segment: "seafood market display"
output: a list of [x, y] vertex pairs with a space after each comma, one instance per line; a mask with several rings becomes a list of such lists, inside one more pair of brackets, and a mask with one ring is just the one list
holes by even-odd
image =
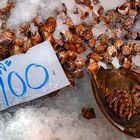
[[[7, 26], [7, 21], [9, 16], [15, 5], [14, 1], [8, 0], [7, 5], [0, 10], [1, 31], [0, 34], [0, 59], [2, 60], [12, 55], [17, 54], [24, 53], [30, 48], [46, 40], [50, 41], [70, 82], [74, 87], [75, 83], [75, 78], [81, 78], [84, 76], [83, 67], [86, 66], [89, 73], [96, 74], [98, 71], [100, 66], [100, 62], [106, 65], [107, 68], [115, 68], [113, 63], [114, 59], [120, 65], [117, 67], [123, 67], [126, 69], [130, 69], [135, 67], [132, 61], [132, 56], [140, 53], [140, 44], [135, 41], [139, 39], [140, 34], [136, 31], [132, 31], [135, 24], [139, 18], [140, 8], [140, 4], [139, 0], [128, 1], [119, 7], [116, 8], [116, 10], [112, 9], [105, 11], [103, 7], [98, 0], [75, 0], [75, 7], [72, 12], [76, 16], [81, 20], [77, 25], [68, 14], [67, 8], [65, 4], [61, 2], [61, 8], [54, 10], [54, 16], [43, 18], [39, 12], [37, 14], [30, 22], [26, 22], [19, 25], [14, 29]], [[106, 29], [105, 33], [97, 36], [93, 35], [97, 32], [94, 32], [95, 27], [99, 25], [100, 23]], [[65, 30], [60, 30], [59, 34], [59, 38], [55, 36], [55, 31], [59, 26], [58, 19], [63, 21], [63, 24], [68, 28]]]
[[[52, 16], [44, 18], [41, 14], [40, 8], [32, 20], [23, 23], [14, 28], [9, 27], [7, 23], [9, 17], [15, 5], [15, 1], [8, 0], [6, 5], [0, 9], [0, 60], [2, 60], [16, 54], [25, 53], [32, 47], [49, 39], [62, 66], [65, 73], [72, 86], [76, 86], [75, 79], [83, 78], [85, 73], [85, 68], [92, 77], [93, 88], [98, 88], [101, 101], [103, 101], [108, 113], [112, 115], [119, 124], [125, 126], [127, 129], [135, 126], [140, 124], [140, 119], [136, 123], [132, 123], [140, 117], [140, 74], [139, 67], [132, 61], [132, 57], [140, 55], [140, 32], [135, 29], [136, 24], [140, 22], [140, 0], [126, 0], [126, 2], [115, 9], [110, 9], [106, 11], [99, 0], [75, 0], [75, 5], [71, 13], [76, 17], [75, 20], [69, 15], [68, 8], [63, 2], [60, 7], [55, 9]], [[89, 119], [94, 116], [93, 110], [84, 108], [82, 111], [83, 116]], [[104, 32], [97, 35], [96, 31], [98, 27], [103, 27]], [[58, 20], [62, 22], [66, 29], [61, 29]], [[136, 131], [133, 136], [140, 137], [140, 136]]]

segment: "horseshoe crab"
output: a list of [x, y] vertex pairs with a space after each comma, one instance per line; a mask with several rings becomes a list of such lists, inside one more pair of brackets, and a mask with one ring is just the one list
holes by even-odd
[[124, 133], [134, 137], [140, 138], [140, 74], [135, 72], [131, 70], [127, 70], [122, 68], [118, 69], [107, 70], [101, 67], [98, 72], [96, 76], [91, 75], [91, 83], [95, 99], [99, 107], [107, 119], [117, 128]]

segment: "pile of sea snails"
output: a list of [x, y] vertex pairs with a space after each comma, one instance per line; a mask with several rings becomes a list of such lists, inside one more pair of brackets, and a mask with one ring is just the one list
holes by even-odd
[[[0, 59], [2, 60], [11, 56], [15, 54], [25, 53], [30, 48], [46, 40], [50, 41], [66, 74], [72, 86], [76, 85], [75, 84], [75, 78], [80, 78], [84, 77], [84, 67], [86, 67], [88, 72], [92, 74], [96, 74], [99, 70], [99, 66], [98, 62], [102, 62], [112, 69], [115, 67], [111, 64], [113, 57], [116, 57], [123, 68], [127, 69], [131, 69], [132, 65], [132, 56], [140, 53], [140, 45], [135, 41], [138, 40], [140, 36], [138, 32], [132, 30], [140, 15], [140, 0], [129, 0], [119, 7], [106, 11], [104, 9], [99, 0], [75, 0], [76, 4], [86, 7], [86, 10], [78, 9], [78, 7], [73, 10], [73, 14], [80, 16], [81, 22], [80, 24], [75, 25], [71, 18], [67, 13], [67, 7], [63, 2], [62, 5], [63, 9], [55, 11], [55, 16], [49, 17], [42, 19], [39, 15], [35, 17], [32, 21], [23, 23], [15, 29], [11, 29], [6, 26], [6, 21], [10, 15], [11, 11], [14, 7], [15, 3], [9, 0], [6, 7], [0, 9], [0, 30], [1, 28], [0, 37]], [[63, 19], [69, 30], [67, 31], [62, 30], [60, 33], [60, 39], [56, 39], [53, 35], [57, 26], [57, 16], [59, 16]], [[94, 33], [92, 30], [96, 25], [102, 23], [107, 29], [105, 34], [101, 34], [97, 37], [94, 37]], [[90, 16], [93, 19], [88, 23], [83, 21]], [[85, 59], [85, 53], [88, 49], [88, 54]], [[95, 12], [94, 8], [95, 5], [97, 7]]]

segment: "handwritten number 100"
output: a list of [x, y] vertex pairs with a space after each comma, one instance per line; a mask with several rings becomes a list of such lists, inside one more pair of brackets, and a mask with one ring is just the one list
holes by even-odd
[[[7, 77], [8, 83], [8, 85], [10, 90], [13, 95], [17, 97], [21, 97], [25, 95], [27, 91], [27, 87], [28, 85], [29, 88], [34, 89], [38, 89], [38, 90], [42, 88], [47, 84], [49, 79], [49, 75], [47, 69], [41, 65], [33, 64], [31, 64], [27, 66], [25, 73], [25, 78], [26, 82], [25, 82], [22, 78], [18, 73], [13, 71], [8, 74], [8, 79]], [[37, 68], [42, 68], [45, 74], [45, 79], [39, 86], [35, 87], [32, 86], [29, 81], [28, 74], [29, 76], [29, 71], [32, 67]], [[21, 83], [23, 88], [22, 89], [22, 93], [19, 94], [17, 93], [16, 92], [13, 88], [12, 83], [12, 77], [15, 76], [19, 79]], [[0, 78], [0, 84], [3, 94], [6, 105], [7, 106], [9, 106], [9, 104], [7, 96], [5, 90], [4, 82], [3, 81], [1, 76]], [[26, 83], [27, 83], [27, 85], [26, 87]]]

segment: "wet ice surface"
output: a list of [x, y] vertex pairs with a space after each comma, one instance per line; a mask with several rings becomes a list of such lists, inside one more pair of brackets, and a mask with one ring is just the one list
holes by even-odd
[[104, 6], [105, 10], [114, 9], [118, 6], [124, 3], [126, 0], [100, 0], [101, 4]]
[[132, 60], [135, 64], [136, 65], [140, 67], [140, 55], [136, 55], [138, 56], [134, 56], [132, 59]]
[[[0, 136], [0, 140], [102, 140], [100, 139], [109, 140], [120, 140], [124, 138], [116, 132], [107, 121], [103, 117], [98, 110], [95, 103], [93, 100], [90, 87], [90, 83], [87, 77], [77, 82], [77, 88], [73, 89], [69, 89], [67, 88], [63, 90], [61, 94], [55, 97], [48, 98], [44, 100], [37, 100], [34, 106], [28, 106], [24, 108], [20, 108], [16, 110], [14, 116], [7, 112], [8, 113], [1, 114], [0, 119], [0, 129], [1, 127]], [[97, 118], [92, 120], [85, 120], [81, 115], [81, 107], [94, 107], [96, 111]]]

